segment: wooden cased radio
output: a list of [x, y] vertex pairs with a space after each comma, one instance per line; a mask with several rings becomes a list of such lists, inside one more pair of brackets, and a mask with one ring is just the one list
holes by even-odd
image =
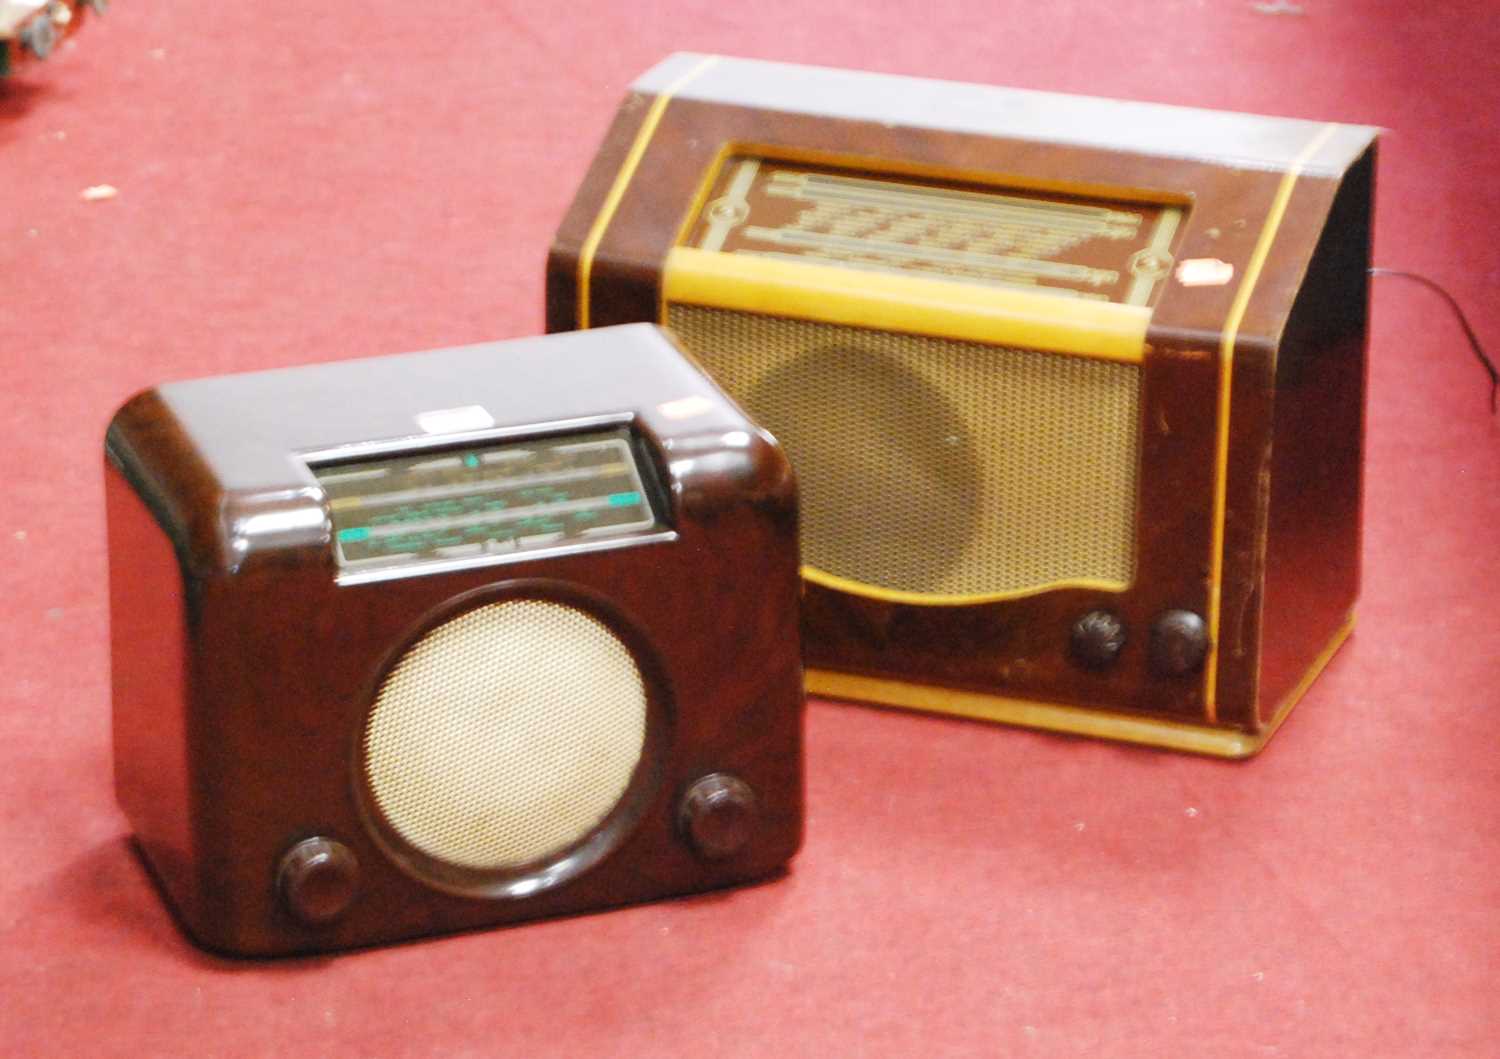
[[801, 665], [798, 638], [797, 514], [794, 481], [783, 453], [654, 327], [641, 326], [174, 383], [138, 394], [115, 415], [106, 439], [116, 791], [146, 860], [191, 936], [212, 949], [252, 955], [332, 949], [634, 902], [755, 880], [777, 872], [800, 845], [803, 818]]
[[557, 234], [547, 269], [550, 331], [646, 320], [665, 323], [717, 381], [786, 447], [802, 487], [805, 645], [809, 692], [1227, 756], [1252, 754], [1275, 729], [1349, 632], [1358, 585], [1365, 345], [1375, 129], [683, 54], [671, 57], [633, 85]]

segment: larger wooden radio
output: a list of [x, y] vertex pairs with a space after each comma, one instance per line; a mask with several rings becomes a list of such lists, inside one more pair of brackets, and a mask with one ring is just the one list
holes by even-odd
[[172, 384], [142, 393], [120, 409], [106, 435], [116, 788], [141, 850], [190, 933], [209, 948], [257, 954], [329, 949], [637, 901], [763, 878], [787, 862], [802, 838], [802, 752], [795, 487], [782, 452], [650, 325]]
[[1358, 585], [1364, 361], [1375, 130], [680, 54], [643, 76], [629, 94], [555, 239], [548, 272], [550, 330], [651, 319], [667, 324], [719, 382], [786, 446], [803, 487], [804, 631], [810, 692], [1230, 756], [1252, 754], [1275, 729], [1348, 632]]

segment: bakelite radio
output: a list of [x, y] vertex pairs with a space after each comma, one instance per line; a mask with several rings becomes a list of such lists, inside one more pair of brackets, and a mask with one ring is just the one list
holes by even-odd
[[783, 453], [653, 327], [642, 326], [169, 384], [135, 396], [112, 420], [106, 446], [117, 794], [147, 861], [190, 934], [212, 949], [258, 954], [330, 949], [633, 902], [754, 880], [776, 872], [799, 847], [803, 818], [796, 498]]
[[1254, 753], [1282, 720], [1349, 631], [1357, 592], [1368, 261], [1375, 130], [693, 55], [675, 55], [634, 84], [555, 239], [547, 273], [550, 331], [647, 320], [665, 323], [714, 378], [785, 446], [803, 487], [804, 634], [810, 692], [1229, 756]]

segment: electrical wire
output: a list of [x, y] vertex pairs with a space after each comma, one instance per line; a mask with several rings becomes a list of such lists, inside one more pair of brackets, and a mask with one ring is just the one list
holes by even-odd
[[1399, 270], [1377, 267], [1369, 270], [1371, 275], [1376, 277], [1387, 276], [1408, 279], [1429, 288], [1441, 296], [1453, 311], [1468, 340], [1474, 354], [1488, 375], [1490, 382], [1489, 405], [1492, 416], [1497, 412], [1497, 393], [1500, 389], [1500, 372], [1485, 351], [1467, 317], [1455, 298], [1444, 288], [1433, 280], [1419, 274]]

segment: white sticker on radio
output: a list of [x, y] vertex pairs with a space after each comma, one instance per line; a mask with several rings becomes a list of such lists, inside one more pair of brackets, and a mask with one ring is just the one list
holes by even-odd
[[428, 434], [443, 434], [486, 429], [495, 426], [495, 420], [483, 407], [474, 405], [422, 412], [415, 417], [419, 427]]
[[703, 395], [694, 395], [667, 402], [658, 405], [658, 412], [668, 419], [678, 420], [701, 415], [713, 409], [715, 403]]
[[1186, 287], [1221, 286], [1230, 282], [1234, 275], [1234, 264], [1213, 258], [1185, 259], [1177, 266], [1176, 277], [1179, 283]]

